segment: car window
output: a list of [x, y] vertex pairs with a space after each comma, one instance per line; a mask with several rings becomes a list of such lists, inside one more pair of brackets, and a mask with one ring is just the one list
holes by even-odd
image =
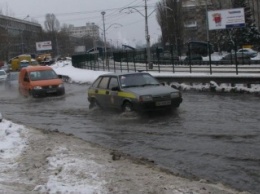
[[242, 49], [238, 52], [248, 52], [250, 51]]
[[57, 79], [58, 77], [56, 73], [52, 70], [46, 70], [44, 71], [37, 71], [31, 72], [30, 71], [29, 76], [32, 81], [41, 80]]
[[151, 75], [147, 74], [129, 74], [127, 75], [120, 76], [120, 81], [121, 87], [137, 87], [147, 85], [156, 85], [160, 83], [154, 78]]
[[99, 77], [92, 85], [92, 87], [97, 88], [101, 80], [101, 77]]
[[0, 71], [0, 75], [6, 75], [5, 71]]
[[155, 78], [148, 74], [144, 74], [143, 76], [145, 81], [145, 84], [159, 84], [159, 83]]
[[112, 77], [110, 80], [108, 88], [111, 90], [113, 87], [118, 87], [119, 86], [118, 81], [116, 77]]
[[101, 81], [98, 86], [98, 87], [103, 89], [107, 89], [109, 78], [110, 77], [103, 77]]

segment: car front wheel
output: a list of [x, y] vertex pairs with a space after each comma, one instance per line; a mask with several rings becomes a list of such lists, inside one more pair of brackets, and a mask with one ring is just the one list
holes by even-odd
[[133, 107], [132, 103], [128, 102], [126, 102], [123, 104], [122, 111], [125, 112], [132, 112], [133, 111]]
[[89, 109], [92, 109], [96, 107], [100, 107], [101, 108], [98, 103], [97, 103], [95, 99], [92, 99], [89, 105]]

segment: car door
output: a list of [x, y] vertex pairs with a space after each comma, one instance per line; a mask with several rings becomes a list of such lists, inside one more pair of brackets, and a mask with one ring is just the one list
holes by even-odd
[[120, 101], [121, 101], [118, 95], [119, 84], [118, 80], [116, 76], [114, 76], [110, 78], [109, 85], [108, 84], [109, 95], [107, 99], [107, 101], [109, 104], [110, 108], [112, 108], [116, 109], [120, 108], [121, 104]]
[[101, 107], [105, 108], [109, 107], [109, 103], [107, 101], [109, 94], [108, 85], [110, 77], [108, 76], [103, 76], [100, 82], [99, 83], [98, 87], [95, 89], [96, 97], [97, 102], [98, 102]]

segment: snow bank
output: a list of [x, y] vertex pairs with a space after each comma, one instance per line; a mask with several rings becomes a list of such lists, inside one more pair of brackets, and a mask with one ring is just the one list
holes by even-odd
[[34, 188], [34, 191], [41, 193], [48, 193], [52, 194], [61, 193], [104, 193], [105, 189], [101, 188], [107, 183], [101, 179], [99, 175], [105, 170], [103, 166], [98, 164], [92, 160], [85, 160], [82, 158], [76, 157], [76, 158], [68, 154], [69, 150], [63, 147], [59, 147], [57, 148], [53, 148], [54, 152], [52, 157], [48, 157], [47, 159], [49, 166], [49, 170], [53, 172], [51, 176], [49, 176], [47, 183], [43, 185], [39, 185]]

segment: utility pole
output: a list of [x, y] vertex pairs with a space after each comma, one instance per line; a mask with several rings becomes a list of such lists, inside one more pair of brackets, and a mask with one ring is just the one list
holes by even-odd
[[209, 59], [210, 70], [210, 74], [212, 74], [211, 58], [211, 51], [210, 47], [209, 32], [209, 28], [208, 13], [208, 4], [207, 0], [205, 1], [206, 3], [206, 7], [205, 5], [206, 11], [206, 25], [207, 39], [207, 47]]
[[150, 44], [150, 37], [148, 27], [148, 21], [147, 6], [147, 0], [145, 0], [145, 29], [146, 41], [147, 47], [146, 45], [147, 57], [147, 61], [149, 68], [149, 69], [153, 69], [153, 62], [152, 64], [151, 59]]
[[105, 24], [105, 20], [104, 16], [106, 12], [104, 11], [101, 12], [102, 16], [103, 24], [103, 29], [104, 43], [104, 58], [106, 65], [108, 65], [107, 56], [106, 40], [106, 33]]

